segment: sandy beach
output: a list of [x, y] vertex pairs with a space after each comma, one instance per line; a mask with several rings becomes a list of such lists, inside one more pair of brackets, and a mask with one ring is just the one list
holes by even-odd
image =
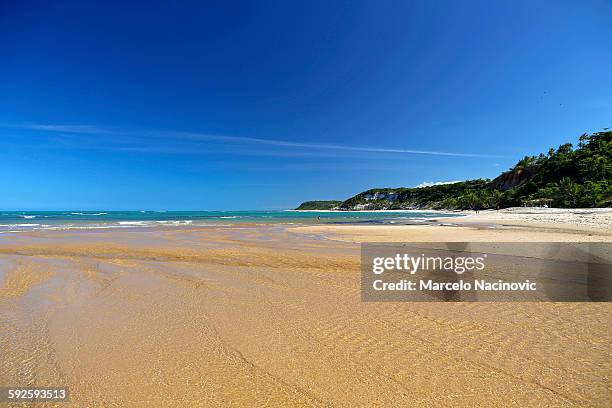
[[466, 406], [607, 406], [612, 396], [612, 309], [608, 303], [364, 303], [360, 301], [359, 273], [359, 243], [379, 241], [474, 241], [497, 242], [533, 241], [612, 242], [611, 212], [592, 213], [526, 210], [484, 212], [420, 226], [340, 225], [245, 225], [76, 231], [34, 231], [0, 237], [0, 384], [26, 386], [69, 385], [71, 401], [57, 406], [151, 407], [202, 406], [424, 406], [431, 407]]
[[473, 211], [459, 211], [457, 217], [448, 217], [431, 220], [423, 225], [396, 225], [392, 227], [379, 225], [320, 225], [297, 227], [294, 231], [321, 234], [331, 240], [341, 240], [351, 242], [420, 242], [453, 241], [532, 242], [607, 242], [612, 240], [612, 209], [554, 209], [532, 208], [510, 208], [497, 211], [493, 210], [481, 211], [477, 214]]

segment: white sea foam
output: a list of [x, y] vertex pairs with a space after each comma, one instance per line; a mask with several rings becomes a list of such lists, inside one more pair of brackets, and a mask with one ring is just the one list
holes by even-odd
[[[183, 226], [192, 224], [193, 220], [170, 220], [168, 221], [121, 221], [117, 223], [83, 224], [36, 224], [32, 223], [16, 224], [0, 224], [0, 234], [25, 232], [30, 231], [54, 231], [77, 230], [119, 229], [142, 227], [153, 227], [160, 224], [170, 226]], [[211, 227], [220, 225], [213, 223], [197, 223], [197, 227]]]
[[145, 221], [120, 221], [119, 224], [122, 225], [143, 226], [147, 225], [149, 224]]
[[32, 219], [37, 217], [34, 215], [23, 215], [23, 218], [28, 219]]

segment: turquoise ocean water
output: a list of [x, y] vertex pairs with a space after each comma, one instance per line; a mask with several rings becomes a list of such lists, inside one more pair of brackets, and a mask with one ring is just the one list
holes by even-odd
[[128, 228], [163, 226], [199, 226], [246, 223], [269, 224], [279, 223], [284, 224], [343, 223], [366, 224], [414, 224], [450, 216], [457, 216], [457, 214], [421, 211], [389, 212], [353, 212], [341, 211], [335, 212], [283, 211], [127, 211], [0, 211], [0, 233], [40, 230]]

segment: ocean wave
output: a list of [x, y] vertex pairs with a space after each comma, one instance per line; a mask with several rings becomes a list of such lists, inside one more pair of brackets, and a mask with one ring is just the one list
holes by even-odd
[[146, 221], [119, 221], [118, 224], [124, 226], [150, 226], [155, 225], [155, 223], [159, 224], [170, 225], [187, 225], [192, 224], [193, 220], [150, 220]]
[[[78, 223], [74, 224], [37, 224], [33, 223], [19, 224], [0, 224], [0, 234], [13, 233], [18, 233], [30, 231], [55, 231], [78, 230], [124, 229], [135, 228], [154, 228], [156, 225], [172, 227], [177, 226], [184, 226], [192, 224], [193, 220], [171, 220], [167, 221], [162, 220], [158, 221], [135, 221], [105, 222], [93, 224], [82, 224]], [[213, 223], [196, 223], [196, 227], [212, 227], [220, 225]]]
[[109, 214], [105, 212], [95, 213], [86, 213], [76, 212], [72, 212], [71, 215], [79, 215], [96, 216], [106, 215]]
[[37, 217], [34, 215], [23, 215], [22, 217], [26, 219], [32, 219]]

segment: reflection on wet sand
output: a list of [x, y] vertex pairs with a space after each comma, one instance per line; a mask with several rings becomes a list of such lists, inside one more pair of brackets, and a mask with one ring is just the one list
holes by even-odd
[[352, 242], [326, 239], [332, 232], [303, 231], [281, 226], [236, 227], [30, 233], [1, 239], [0, 247], [0, 385], [68, 385], [72, 391], [69, 406], [469, 406], [603, 406], [609, 401], [612, 345], [610, 304], [603, 303], [362, 303], [360, 299], [359, 246]]

